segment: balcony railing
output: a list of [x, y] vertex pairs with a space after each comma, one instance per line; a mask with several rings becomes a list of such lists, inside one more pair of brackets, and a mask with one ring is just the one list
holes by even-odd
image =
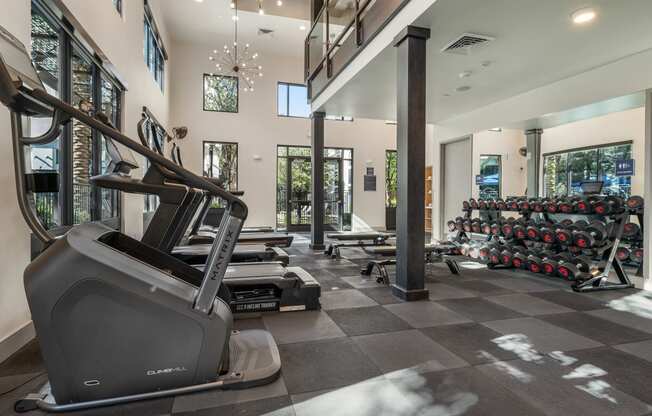
[[312, 100], [317, 97], [329, 84], [357, 55], [410, 0], [354, 0], [354, 9], [342, 9], [337, 7], [338, 1], [326, 1], [314, 20], [307, 37], [305, 44], [305, 78], [308, 85], [309, 96]]

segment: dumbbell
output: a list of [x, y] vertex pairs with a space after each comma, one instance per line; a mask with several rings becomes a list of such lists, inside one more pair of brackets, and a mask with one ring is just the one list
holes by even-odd
[[545, 224], [540, 230], [540, 238], [543, 243], [550, 244], [554, 244], [557, 240], [555, 230], [558, 224]]
[[464, 232], [469, 233], [472, 231], [471, 219], [465, 219], [463, 222], [463, 228]]
[[555, 213], [559, 212], [559, 208], [558, 201], [557, 199], [552, 199], [544, 203], [544, 205], [546, 212], [554, 214]]
[[495, 200], [491, 199], [486, 202], [489, 210], [497, 210], [497, 205]]
[[533, 273], [543, 273], [543, 262], [545, 258], [552, 256], [552, 253], [544, 251], [532, 250], [528, 256], [527, 261], [527, 266], [529, 271]]
[[625, 262], [629, 260], [632, 254], [630, 249], [626, 247], [622, 246], [618, 248], [616, 252], [616, 258], [621, 262]]
[[505, 210], [507, 209], [507, 205], [505, 201], [501, 198], [498, 198], [496, 201], [496, 209], [499, 210]]
[[479, 208], [478, 202], [476, 199], [472, 198], [470, 199], [469, 200], [469, 204], [472, 210], [478, 210]]
[[565, 214], [570, 214], [574, 212], [575, 210], [575, 205], [576, 199], [570, 197], [563, 200], [558, 203], [558, 211]]
[[478, 202], [478, 209], [481, 210], [487, 210], [487, 202], [485, 200], [481, 199], [479, 199]]
[[631, 251], [631, 255], [630, 256], [631, 260], [637, 263], [641, 263], [643, 261], [644, 255], [644, 249], [642, 248], [636, 248]]
[[497, 247], [497, 245], [495, 244], [488, 244], [481, 247], [480, 246], [479, 253], [479, 259], [484, 262], [488, 262], [490, 258], [491, 250]]
[[606, 225], [601, 221], [595, 220], [582, 229], [579, 229], [573, 232], [573, 240], [574, 244], [582, 249], [584, 249], [600, 245], [608, 239], [608, 234]]
[[464, 218], [462, 217], [457, 217], [455, 220], [455, 230], [460, 232], [464, 231]]
[[544, 199], [536, 199], [530, 202], [530, 206], [533, 212], [542, 213], [546, 211], [546, 202], [548, 202], [548, 199], [542, 198]]
[[482, 233], [481, 220], [478, 218], [474, 218], [471, 222], [471, 229], [473, 233]]
[[569, 253], [559, 253], [547, 257], [543, 259], [542, 264], [542, 272], [548, 276], [557, 276], [558, 274], [557, 270], [559, 265], [559, 261], [569, 261], [571, 257]]
[[463, 207], [463, 211], [468, 211], [472, 210], [471, 205], [469, 201], [463, 201], [462, 203]]
[[453, 232], [456, 231], [456, 222], [453, 220], [449, 220], [447, 223], [447, 225], [449, 232]]
[[644, 201], [643, 197], [639, 196], [632, 196], [626, 201], [626, 205], [629, 210], [635, 211], [639, 211], [643, 210], [644, 206]]
[[[513, 263], [515, 253], [525, 253], [526, 251], [524, 247], [518, 246], [506, 246], [501, 253], [501, 264], [507, 267], [517, 267]], [[520, 268], [520, 263], [519, 266]]]
[[562, 260], [558, 262], [557, 271], [558, 275], [567, 280], [575, 280], [579, 278], [583, 275], [590, 272], [590, 267], [592, 263], [591, 259], [587, 257], [583, 256], [574, 256], [567, 260]]
[[518, 210], [522, 212], [526, 212], [530, 211], [530, 204], [529, 200], [525, 199], [521, 199], [518, 203], [517, 202]]
[[622, 198], [613, 196], [608, 196], [601, 199], [597, 200], [593, 203], [593, 211], [600, 215], [607, 215], [620, 212], [623, 208], [623, 202]]
[[538, 241], [542, 240], [542, 229], [550, 224], [541, 224], [543, 225], [535, 224], [531, 224], [526, 227], [526, 234], [528, 239], [534, 241]]
[[502, 252], [499, 246], [494, 246], [490, 248], [489, 253], [488, 260], [487, 260], [489, 265], [497, 265], [501, 264], [501, 252]]
[[637, 223], [627, 222], [623, 227], [623, 236], [627, 238], [632, 239], [636, 237], [640, 234], [640, 227]]
[[513, 226], [513, 237], [519, 240], [523, 240], [527, 238], [527, 233], [526, 229], [527, 225], [526, 225], [521, 222], [519, 222]]
[[482, 233], [487, 235], [492, 234], [492, 231], [491, 224], [487, 222], [483, 222], [481, 225], [481, 231]]
[[587, 198], [578, 198], [574, 203], [574, 211], [578, 213], [585, 214], [589, 214], [593, 212], [593, 208], [594, 202], [600, 199], [594, 196], [591, 196]]

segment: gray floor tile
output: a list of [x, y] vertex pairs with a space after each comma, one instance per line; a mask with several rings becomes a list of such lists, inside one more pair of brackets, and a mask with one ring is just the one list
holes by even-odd
[[253, 388], [238, 390], [215, 390], [183, 396], [178, 396], [174, 399], [173, 412], [187, 412], [208, 409], [241, 403], [286, 396], [288, 392], [282, 376], [276, 382], [267, 385]]
[[462, 368], [453, 370], [421, 374], [415, 374], [402, 379], [392, 380], [399, 388], [414, 397], [414, 401], [420, 406], [420, 415], [455, 415], [476, 416], [542, 416], [546, 414], [518, 397], [503, 386], [495, 382], [489, 377], [475, 368]]
[[0, 377], [4, 376], [17, 375], [28, 373], [36, 373], [45, 371], [38, 341], [34, 340], [27, 344], [17, 352], [0, 364]]
[[377, 368], [350, 338], [284, 345], [279, 346], [283, 365], [283, 374], [289, 393], [294, 394], [346, 386], [378, 376], [380, 372]]
[[407, 383], [399, 384], [382, 377], [377, 377], [353, 385], [314, 395], [305, 400], [295, 404], [296, 416], [319, 416], [323, 415], [342, 416], [406, 416], [411, 415], [436, 416], [443, 416], [443, 413], [423, 413], [424, 408], [422, 398], [415, 395], [418, 387]]
[[428, 301], [423, 301], [419, 302], [410, 302], [395, 304], [384, 305], [385, 308], [396, 315], [415, 328], [420, 328], [444, 325], [456, 324], [470, 322], [468, 318], [439, 304]]
[[290, 396], [291, 400], [294, 405], [314, 399], [327, 394], [333, 391], [335, 391], [338, 389], [323, 389], [325, 390], [320, 390], [303, 393], [296, 394]]
[[507, 319], [525, 316], [524, 315], [511, 309], [498, 305], [483, 298], [469, 298], [465, 299], [455, 299], [438, 301], [438, 303], [477, 322], [489, 321]]
[[387, 285], [382, 287], [373, 288], [367, 289], [360, 289], [360, 291], [369, 297], [375, 300], [378, 304], [383, 305], [389, 304], [404, 303], [404, 301], [398, 298], [393, 295], [391, 290]]
[[639, 399], [649, 404], [652, 404], [652, 390], [649, 385], [650, 379], [652, 372], [652, 364], [648, 361], [638, 358], [627, 353], [610, 348], [601, 348], [592, 350], [578, 351], [574, 352], [573, 356], [577, 358], [582, 362], [592, 364], [606, 371], [608, 374], [603, 378], [611, 384], [615, 388]]
[[605, 302], [598, 299], [591, 298], [590, 296], [565, 290], [558, 291], [552, 291], [529, 293], [531, 295], [566, 307], [578, 311], [585, 311], [605, 308]]
[[643, 415], [648, 409], [647, 405], [639, 400], [617, 389], [610, 384], [604, 386], [604, 393], [616, 402], [612, 403], [608, 398], [598, 398], [582, 390], [578, 386], [586, 387], [589, 383], [606, 382], [601, 379], [575, 379], [569, 380], [562, 378], [573, 370], [568, 367], [561, 366], [549, 358], [542, 364], [531, 362], [518, 361], [502, 362], [475, 367], [496, 382], [501, 384], [522, 400], [535, 407], [546, 415], [553, 416], [583, 415], [600, 416], [626, 416]]
[[383, 373], [387, 373], [416, 367], [423, 371], [436, 371], [445, 369], [456, 368], [468, 365], [466, 362], [417, 330], [405, 331], [361, 336], [352, 338], [355, 342]]
[[375, 277], [364, 276], [359, 274], [357, 275], [347, 276], [340, 278], [345, 282], [355, 289], [361, 289], [372, 288], [385, 287], [385, 285], [376, 281]]
[[478, 280], [462, 280], [458, 281], [452, 281], [447, 284], [449, 284], [462, 289], [476, 294], [479, 296], [487, 296], [505, 294], [514, 293], [513, 291], [494, 285], [488, 281]]
[[253, 318], [239, 319], [234, 320], [234, 329], [240, 330], [255, 329], [266, 329], [264, 322], [262, 317], [251, 317]]
[[486, 363], [491, 361], [491, 357], [495, 357], [500, 360], [507, 360], [514, 359], [514, 354], [498, 347], [492, 340], [502, 336], [503, 335], [477, 323], [467, 323], [469, 324], [450, 325], [420, 329], [424, 334], [454, 353], [472, 365]]
[[[528, 337], [529, 343], [535, 350], [541, 353], [546, 353], [554, 351], [568, 351], [598, 347], [603, 345], [596, 341], [576, 334], [535, 318], [518, 318], [506, 320], [488, 322], [482, 323], [491, 329], [504, 335], [518, 334], [522, 334]], [[518, 358], [515, 354], [514, 358]]]
[[295, 416], [294, 409], [290, 400], [289, 396], [283, 396], [274, 398], [242, 403], [233, 404], [210, 409], [206, 409], [192, 413], [184, 413], [174, 414], [174, 416], [215, 416], [219, 415], [248, 416], [258, 416], [262, 415], [269, 416]]
[[650, 319], [627, 312], [610, 309], [602, 309], [587, 312], [587, 313], [596, 317], [645, 332], [652, 334], [652, 319]]
[[345, 333], [349, 336], [364, 335], [378, 333], [391, 332], [411, 329], [411, 326], [404, 321], [381, 306], [370, 307], [332, 310], [327, 312], [328, 314]]
[[574, 312], [555, 315], [540, 316], [539, 319], [543, 320], [557, 326], [605, 344], [610, 345], [627, 343], [637, 341], [652, 339], [652, 334], [647, 333], [627, 327], [581, 312]]
[[[172, 414], [171, 408], [174, 398], [159, 399], [135, 402], [123, 405], [91, 409], [82, 411], [58, 413], [57, 415], [64, 416], [151, 416], [164, 416]], [[32, 412], [27, 414], [31, 416]]]
[[345, 335], [330, 317], [324, 311], [305, 311], [303, 312], [294, 312], [282, 313], [274, 315], [267, 315], [262, 318], [266, 326], [273, 336], [278, 344], [313, 341], [318, 340], [344, 337]]
[[320, 301], [321, 301], [322, 309], [327, 310], [375, 306], [379, 304], [355, 288], [337, 291], [322, 293]]
[[555, 284], [550, 283], [546, 280], [538, 281], [533, 278], [506, 277], [508, 278], [491, 279], [491, 284], [520, 293], [538, 292], [559, 290], [559, 286]]
[[614, 346], [614, 348], [627, 353], [651, 362], [652, 362], [652, 340], [645, 341], [625, 344], [619, 345]]
[[531, 316], [571, 312], [574, 310], [565, 307], [527, 294], [520, 293], [518, 294], [505, 295], [486, 297], [485, 299], [523, 314]]
[[430, 300], [456, 299], [473, 297], [477, 296], [477, 294], [449, 285], [441, 283], [427, 283], [426, 287], [429, 291], [429, 296]]

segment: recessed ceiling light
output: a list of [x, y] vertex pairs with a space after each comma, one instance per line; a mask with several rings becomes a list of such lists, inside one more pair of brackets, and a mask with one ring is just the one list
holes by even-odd
[[283, 1], [281, 0], [277, 0], [276, 5], [280, 7], [281, 6], [283, 5]]
[[195, 2], [201, 3], [205, 0], [195, 0]]
[[299, 30], [304, 31], [306, 30], [306, 26], [305, 25], [301, 25], [299, 28]]
[[461, 86], [455, 89], [457, 90], [455, 91], [460, 92], [465, 92], [470, 90], [472, 88], [469, 86]]
[[594, 20], [598, 16], [594, 9], [589, 8], [585, 8], [576, 11], [572, 13], [571, 17], [574, 23], [579, 25], [588, 23]]

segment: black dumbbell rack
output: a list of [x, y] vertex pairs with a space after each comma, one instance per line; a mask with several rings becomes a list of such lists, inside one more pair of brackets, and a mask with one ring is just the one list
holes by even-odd
[[[633, 288], [634, 286], [619, 260], [615, 256], [623, 236], [624, 226], [629, 220], [631, 212], [626, 210], [622, 213], [605, 215], [593, 214], [564, 213], [558, 212], [553, 215], [575, 216], [579, 215], [604, 221], [607, 218], [612, 218], [615, 224], [616, 234], [608, 244], [596, 250], [594, 257], [600, 257], [598, 270], [598, 274], [585, 276], [572, 285], [572, 289], [577, 292], [586, 292], [604, 290], [613, 290]], [[497, 213], [498, 219], [503, 211], [512, 212], [518, 212], [526, 221], [532, 218], [532, 211], [496, 210], [487, 210], [478, 210], [482, 215], [482, 212], [488, 212]], [[608, 280], [610, 273], [613, 268], [619, 281], [617, 282], [612, 282]], [[471, 219], [474, 209], [463, 209], [465, 219]], [[546, 211], [537, 213], [545, 220], [553, 222], [550, 218], [550, 214]], [[643, 262], [641, 262], [637, 274], [642, 273]], [[642, 227], [642, 214], [638, 212], [639, 222]], [[492, 237], [490, 234], [486, 241], [491, 241]], [[502, 266], [493, 264], [493, 268], [498, 268]]]

